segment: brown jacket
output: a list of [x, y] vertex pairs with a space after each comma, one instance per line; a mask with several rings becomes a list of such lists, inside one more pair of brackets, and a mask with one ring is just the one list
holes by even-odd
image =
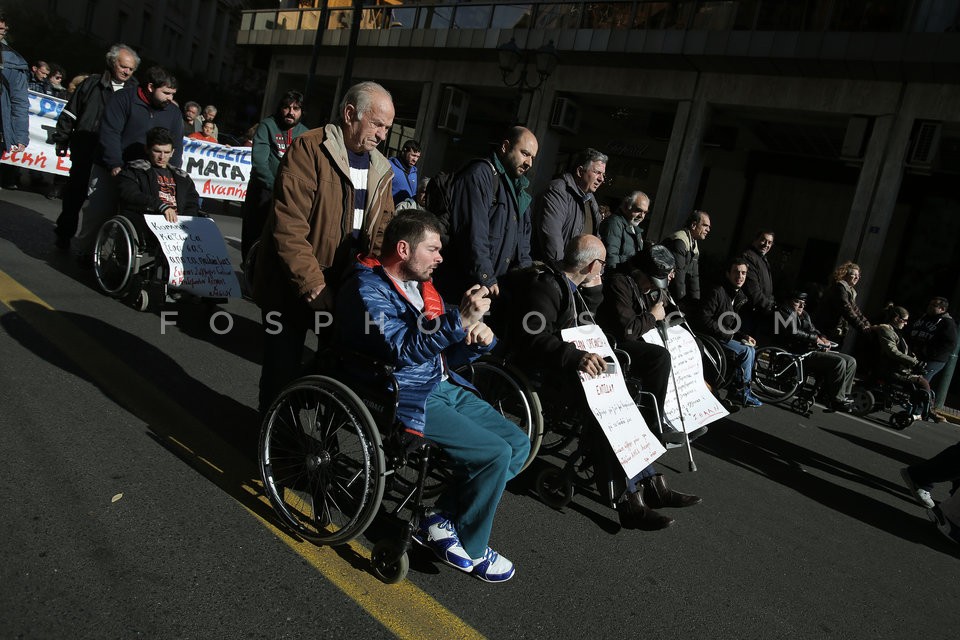
[[329, 282], [335, 286], [344, 269], [351, 264], [357, 253], [368, 253], [378, 257], [385, 228], [395, 214], [391, 190], [393, 173], [386, 158], [376, 150], [370, 153], [366, 206], [359, 238], [354, 242], [351, 236], [354, 196], [346, 148], [343, 143], [342, 130], [338, 125], [329, 124], [322, 128], [310, 130], [294, 140], [281, 162], [274, 187], [274, 205], [264, 228], [254, 276], [253, 297], [263, 309], [294, 308], [310, 290]]

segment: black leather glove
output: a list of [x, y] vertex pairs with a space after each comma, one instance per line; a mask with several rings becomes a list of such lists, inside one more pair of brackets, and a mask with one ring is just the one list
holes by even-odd
[[65, 157], [68, 153], [68, 143], [64, 142], [57, 142], [55, 145], [56, 155], [60, 157]]

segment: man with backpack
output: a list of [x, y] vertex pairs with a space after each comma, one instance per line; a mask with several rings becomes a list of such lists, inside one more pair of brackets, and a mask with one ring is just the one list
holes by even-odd
[[538, 151], [538, 142], [532, 131], [518, 125], [510, 129], [490, 157], [471, 161], [450, 179], [438, 176], [432, 181], [427, 200], [427, 208], [449, 226], [449, 247], [444, 253], [444, 261], [436, 273], [435, 282], [442, 295], [449, 297], [458, 295], [471, 286], [479, 284], [488, 288], [493, 296], [499, 295], [498, 279], [511, 268], [530, 266], [531, 224], [528, 210], [532, 198], [527, 191], [530, 182], [525, 175], [532, 165]]

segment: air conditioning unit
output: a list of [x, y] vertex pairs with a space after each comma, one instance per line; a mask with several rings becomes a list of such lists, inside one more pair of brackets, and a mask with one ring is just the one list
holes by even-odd
[[573, 134], [577, 133], [579, 129], [581, 114], [579, 105], [570, 99], [563, 97], [556, 97], [553, 103], [550, 120], [550, 127], [562, 131]]
[[933, 121], [918, 121], [912, 139], [906, 163], [908, 167], [914, 168], [927, 169], [931, 168], [938, 152], [941, 138], [942, 123]]
[[464, 129], [469, 102], [469, 94], [453, 86], [446, 86], [441, 97], [437, 128], [457, 135], [462, 134]]

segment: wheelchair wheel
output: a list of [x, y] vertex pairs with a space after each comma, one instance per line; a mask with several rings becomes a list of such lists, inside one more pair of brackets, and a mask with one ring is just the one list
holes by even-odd
[[860, 416], [865, 416], [872, 412], [876, 403], [875, 395], [870, 391], [866, 389], [854, 389], [852, 393], [853, 404], [851, 405], [850, 412], [855, 415]]
[[761, 399], [773, 402], [782, 402], [791, 398], [796, 392], [801, 383], [799, 365], [792, 354], [783, 349], [776, 347], [767, 346], [756, 350], [753, 373], [752, 386], [754, 391]]
[[913, 414], [909, 411], [900, 411], [890, 416], [889, 421], [890, 426], [898, 430], [903, 430], [913, 424], [914, 420]]
[[296, 381], [284, 390], [270, 408], [263, 422], [259, 448], [260, 468], [266, 494], [279, 517], [294, 533], [316, 544], [337, 544], [349, 541], [364, 531], [376, 515], [383, 496], [385, 465], [379, 432], [368, 410], [350, 389], [338, 381], [322, 376], [307, 376]]
[[134, 276], [138, 267], [139, 237], [133, 224], [127, 217], [115, 216], [106, 221], [101, 227], [96, 238], [94, 250], [94, 273], [101, 290], [112, 297], [121, 298], [131, 293], [132, 285], [136, 284]]
[[536, 490], [541, 500], [550, 507], [560, 509], [566, 506], [572, 499], [574, 492], [574, 487], [572, 482], [562, 469], [551, 467], [540, 472], [536, 479]]
[[544, 434], [543, 417], [539, 397], [523, 374], [508, 365], [494, 360], [480, 359], [458, 372], [463, 375], [475, 386], [483, 399], [526, 434], [530, 441], [530, 453], [521, 470], [526, 469], [537, 455]]
[[385, 538], [374, 545], [371, 555], [371, 568], [375, 576], [386, 584], [396, 584], [405, 579], [409, 570], [410, 561], [403, 544], [399, 541]]
[[705, 380], [717, 391], [727, 385], [729, 375], [727, 358], [719, 343], [711, 336], [700, 334], [695, 334], [695, 339], [702, 355]]

